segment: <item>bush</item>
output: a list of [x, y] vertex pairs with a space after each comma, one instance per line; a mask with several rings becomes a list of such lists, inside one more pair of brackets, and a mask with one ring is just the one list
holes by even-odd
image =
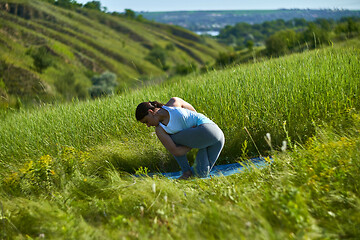
[[70, 179], [76, 175], [81, 175], [85, 174], [89, 158], [89, 154], [71, 147], [63, 146], [56, 157], [48, 155], [44, 155], [34, 160], [27, 161], [22, 167], [6, 176], [1, 182], [6, 191], [15, 195], [22, 194], [34, 194], [36, 195], [42, 193], [49, 194], [58, 188], [67, 184]]
[[175, 70], [176, 74], [182, 75], [186, 75], [192, 73], [190, 72], [195, 72], [197, 70], [197, 66], [193, 63], [189, 63], [191, 64], [180, 64], [176, 65]]
[[40, 73], [41, 73], [47, 68], [52, 65], [52, 56], [50, 51], [48, 47], [46, 46], [42, 46], [40, 47], [35, 49], [31, 48], [25, 53], [29, 55], [33, 58], [33, 63], [36, 71]]
[[273, 56], [280, 56], [286, 54], [290, 49], [294, 48], [295, 45], [297, 41], [297, 37], [295, 32], [292, 30], [283, 30], [285, 31], [280, 31], [274, 34], [267, 39], [265, 43], [266, 45], [266, 50], [268, 55]]
[[93, 86], [89, 89], [90, 94], [93, 98], [96, 97], [100, 97], [106, 95], [111, 95], [114, 93], [115, 89], [118, 85], [117, 78], [116, 74], [108, 71], [107, 71], [102, 74], [101, 75], [92, 77], [91, 82], [92, 80]]
[[170, 43], [166, 45], [166, 50], [170, 51], [174, 51], [175, 49], [175, 47], [173, 43]]
[[338, 35], [343, 34], [345, 34], [346, 37], [350, 38], [359, 34], [360, 32], [360, 26], [359, 22], [355, 22], [352, 18], [347, 18], [345, 22], [341, 23], [339, 23], [335, 29], [335, 31]]
[[95, 10], [101, 11], [101, 5], [100, 1], [90, 1], [92, 2], [88, 2], [82, 7]]
[[158, 67], [164, 70], [166, 70], [169, 68], [166, 64], [167, 53], [165, 49], [158, 45], [155, 45], [149, 53], [145, 58], [147, 60]]
[[222, 53], [219, 53], [218, 57], [217, 57], [215, 65], [221, 67], [223, 67], [232, 63], [235, 62], [236, 58], [237, 58], [235, 53], [232, 52], [228, 53], [220, 52]]
[[310, 23], [307, 30], [302, 33], [302, 42], [306, 42], [310, 48], [317, 48], [315, 47], [320, 46], [323, 44], [329, 44], [330, 40], [329, 32], [318, 27], [313, 23]]
[[80, 83], [76, 83], [76, 78], [74, 73], [70, 71], [66, 71], [60, 75], [55, 81], [54, 85], [56, 88], [57, 92], [61, 94], [62, 95], [64, 99], [68, 101], [74, 99], [72, 98], [86, 99], [88, 96], [87, 90], [85, 86], [84, 86]]
[[128, 18], [134, 19], [136, 16], [136, 14], [133, 10], [129, 9], [125, 9], [125, 13], [124, 16]]
[[246, 47], [247, 47], [249, 51], [252, 51], [254, 46], [254, 42], [252, 40], [248, 40], [246, 43]]

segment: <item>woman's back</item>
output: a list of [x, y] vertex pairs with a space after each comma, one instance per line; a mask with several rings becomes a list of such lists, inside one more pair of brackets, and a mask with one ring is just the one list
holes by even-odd
[[189, 128], [195, 127], [205, 123], [212, 123], [214, 122], [202, 114], [188, 109], [177, 107], [172, 107], [164, 106], [161, 108], [169, 112], [170, 117], [169, 121], [167, 125], [160, 123], [160, 126], [169, 134], [174, 134], [182, 130]]

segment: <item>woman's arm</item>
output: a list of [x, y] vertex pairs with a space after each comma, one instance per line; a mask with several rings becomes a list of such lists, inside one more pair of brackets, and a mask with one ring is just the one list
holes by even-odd
[[188, 109], [192, 111], [196, 112], [196, 111], [192, 105], [182, 99], [178, 97], [173, 97], [164, 105], [172, 107], [179, 107]]
[[157, 136], [166, 149], [173, 155], [176, 156], [182, 156], [184, 155], [191, 150], [191, 148], [186, 146], [179, 146], [175, 144], [171, 138], [165, 131], [161, 126], [156, 126], [155, 131]]

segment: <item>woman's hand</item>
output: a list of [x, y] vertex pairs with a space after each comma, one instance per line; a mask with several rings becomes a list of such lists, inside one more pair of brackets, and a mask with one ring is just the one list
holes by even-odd
[[155, 129], [156, 134], [159, 139], [164, 146], [172, 155], [177, 156], [182, 156], [184, 155], [191, 150], [191, 148], [186, 146], [180, 146], [175, 144], [171, 138], [169, 134], [166, 133], [164, 129], [160, 126], [156, 126]]

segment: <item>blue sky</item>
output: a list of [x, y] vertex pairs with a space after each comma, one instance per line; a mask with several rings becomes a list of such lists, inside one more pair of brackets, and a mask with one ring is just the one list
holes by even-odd
[[[253, 10], [257, 9], [261, 10], [285, 8], [297, 8], [304, 9], [308, 8], [313, 9], [319, 9], [323, 8], [332, 9], [339, 9], [360, 10], [360, 0], [100, 0], [103, 7], [107, 7], [108, 11], [112, 12], [113, 11], [122, 12], [126, 9], [131, 9], [135, 11], [168, 11], [191, 10]], [[85, 3], [92, 0], [75, 0], [80, 3]]]

